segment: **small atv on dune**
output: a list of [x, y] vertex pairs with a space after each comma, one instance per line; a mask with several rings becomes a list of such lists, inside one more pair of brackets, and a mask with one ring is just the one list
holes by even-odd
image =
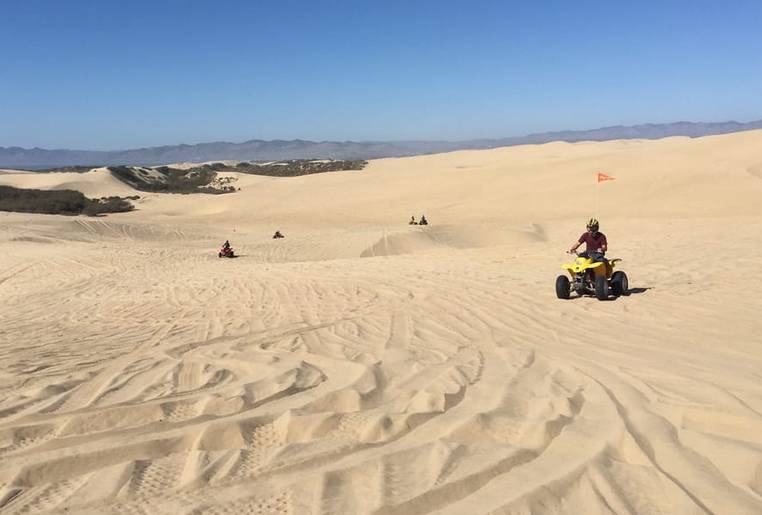
[[568, 271], [569, 276], [563, 275], [558, 276], [555, 283], [557, 298], [562, 299], [569, 299], [572, 290], [579, 296], [588, 295], [594, 295], [600, 300], [607, 300], [611, 294], [615, 296], [627, 295], [629, 287], [627, 275], [622, 271], [613, 271], [616, 265], [622, 259], [611, 259], [606, 262], [600, 261], [596, 262], [585, 254], [575, 253], [576, 257], [573, 263], [562, 264], [562, 268]]
[[231, 258], [235, 258], [234, 250], [230, 247], [222, 247], [218, 253], [218, 257], [221, 258], [226, 257]]

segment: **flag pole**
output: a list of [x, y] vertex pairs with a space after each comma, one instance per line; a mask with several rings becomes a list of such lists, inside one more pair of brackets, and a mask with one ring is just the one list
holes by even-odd
[[598, 218], [600, 213], [599, 214], [600, 208], [600, 182], [615, 180], [615, 177], [606, 174], [598, 171], [596, 178], [596, 218]]

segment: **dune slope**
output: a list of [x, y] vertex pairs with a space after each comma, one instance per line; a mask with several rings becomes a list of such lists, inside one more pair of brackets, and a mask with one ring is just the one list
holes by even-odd
[[[4, 513], [509, 513], [761, 513], [762, 507], [762, 282], [755, 266], [762, 261], [762, 130], [707, 138], [542, 145], [373, 161], [366, 170], [291, 178], [239, 177], [240, 192], [222, 196], [141, 194], [137, 211], [95, 219], [0, 212], [0, 511]], [[600, 185], [599, 217], [613, 256], [623, 257], [632, 294], [603, 303], [591, 298], [557, 300], [552, 286], [568, 247], [596, 211], [595, 172], [614, 174], [618, 180]], [[42, 188], [70, 187], [73, 177], [2, 174], [0, 184]], [[128, 194], [106, 173], [96, 171], [77, 176], [88, 195]], [[229, 237], [241, 258], [218, 259], [215, 247]], [[424, 212], [432, 226], [407, 226], [409, 217]], [[275, 228], [285, 233], [284, 240], [269, 239]]]

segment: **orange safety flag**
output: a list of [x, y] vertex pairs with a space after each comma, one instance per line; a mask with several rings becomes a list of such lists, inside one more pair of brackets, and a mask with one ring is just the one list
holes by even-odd
[[611, 180], [615, 180], [615, 177], [610, 176], [604, 173], [599, 172], [597, 175], [597, 183], [598, 183]]

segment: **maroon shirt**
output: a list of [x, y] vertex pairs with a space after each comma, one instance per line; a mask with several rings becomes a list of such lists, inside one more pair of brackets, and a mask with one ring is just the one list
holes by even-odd
[[580, 243], [586, 243], [586, 252], [592, 252], [596, 251], [601, 248], [608, 243], [606, 237], [602, 232], [598, 232], [595, 237], [588, 232], [584, 232], [580, 237], [578, 241]]

